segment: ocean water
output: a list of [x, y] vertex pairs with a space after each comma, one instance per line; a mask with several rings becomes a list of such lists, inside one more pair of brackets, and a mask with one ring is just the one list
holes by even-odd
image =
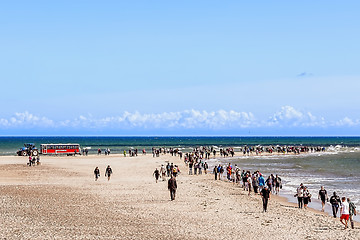
[[290, 196], [295, 195], [295, 189], [302, 183], [309, 188], [315, 200], [322, 184], [328, 192], [329, 196], [335, 191], [341, 196], [350, 197], [360, 208], [360, 137], [0, 137], [0, 155], [15, 155], [15, 152], [26, 143], [34, 143], [39, 147], [41, 143], [78, 143], [83, 147], [91, 147], [90, 154], [95, 154], [98, 148], [104, 149], [109, 147], [112, 153], [120, 153], [131, 148], [146, 149], [149, 153], [152, 147], [173, 147], [180, 148], [183, 152], [190, 151], [196, 146], [234, 147], [235, 151], [240, 147], [246, 145], [251, 146], [260, 145], [269, 146], [267, 145], [288, 145], [325, 146], [326, 152], [295, 155], [245, 156], [239, 152], [236, 153], [234, 158], [219, 158], [208, 161], [210, 165], [221, 163], [229, 163], [236, 164], [242, 169], [253, 171], [258, 170], [267, 176], [270, 174], [277, 174], [283, 179], [283, 188], [282, 192]]
[[195, 146], [234, 146], [232, 147], [247, 145], [297, 145], [320, 146], [334, 146], [339, 145], [349, 147], [360, 147], [360, 137], [0, 137], [0, 155], [14, 155], [16, 151], [26, 143], [35, 143], [38, 148], [41, 143], [79, 143], [83, 147], [91, 147], [90, 153], [95, 153], [98, 148], [104, 149], [109, 147], [113, 153], [119, 153], [130, 148], [131, 147], [140, 149], [144, 148], [149, 151], [153, 146], [158, 147], [178, 147], [185, 151], [189, 151]]

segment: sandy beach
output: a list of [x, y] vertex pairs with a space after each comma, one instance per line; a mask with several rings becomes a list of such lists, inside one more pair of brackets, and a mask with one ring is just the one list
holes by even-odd
[[[40, 166], [27, 167], [27, 157], [4, 156], [0, 158], [0, 199], [1, 203], [0, 226], [0, 239], [237, 239], [241, 238], [258, 239], [360, 239], [359, 224], [354, 230], [348, 229], [344, 230], [339, 220], [314, 210], [300, 210], [293, 203], [288, 203], [286, 199], [274, 196], [270, 200], [268, 212], [262, 213], [261, 196], [249, 196], [237, 185], [223, 181], [214, 181], [212, 174], [197, 176], [189, 176], [183, 162], [177, 157], [165, 155], [155, 158], [150, 155], [126, 158], [120, 155], [94, 156], [58, 157], [52, 156], [42, 157]], [[176, 200], [171, 202], [166, 181], [154, 182], [153, 171], [168, 161], [179, 165], [182, 172], [177, 178], [178, 188]], [[112, 166], [113, 174], [109, 182], [104, 176], [106, 165]], [[98, 181], [94, 181], [93, 170], [97, 165], [100, 170], [101, 176]]]

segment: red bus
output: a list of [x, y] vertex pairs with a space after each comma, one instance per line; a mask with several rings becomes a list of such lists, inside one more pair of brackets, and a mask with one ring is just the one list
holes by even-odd
[[73, 155], [80, 154], [80, 145], [78, 144], [41, 144], [40, 151], [40, 153], [45, 155], [50, 154], [57, 154], [55, 155], [62, 154]]

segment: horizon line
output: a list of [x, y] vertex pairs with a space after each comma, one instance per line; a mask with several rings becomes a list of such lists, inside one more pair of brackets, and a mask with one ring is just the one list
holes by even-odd
[[1, 137], [360, 137], [360, 135], [2, 135], [4, 136], [0, 136]]

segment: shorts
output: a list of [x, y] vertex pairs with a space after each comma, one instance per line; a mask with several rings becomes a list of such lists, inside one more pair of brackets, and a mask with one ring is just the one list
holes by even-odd
[[345, 220], [349, 220], [349, 214], [342, 214], [340, 218], [340, 220], [345, 219]]

